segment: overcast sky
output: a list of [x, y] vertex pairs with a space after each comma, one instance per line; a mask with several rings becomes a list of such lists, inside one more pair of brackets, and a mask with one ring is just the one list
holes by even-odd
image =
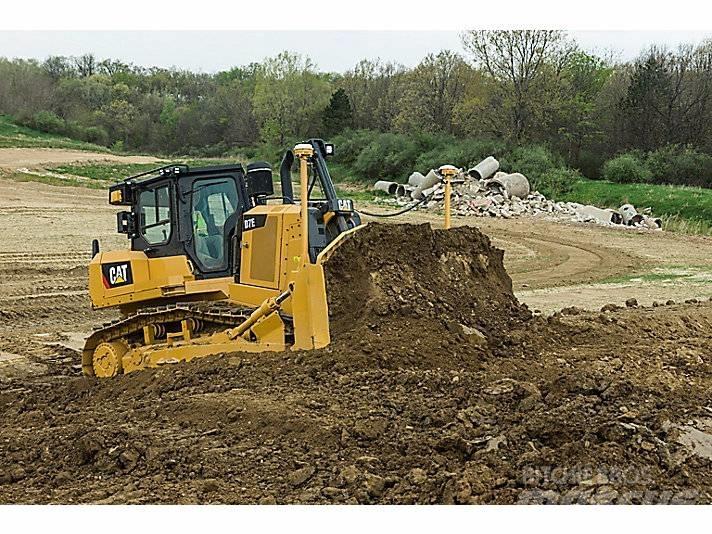
[[[309, 55], [318, 65], [321, 70], [340, 72], [350, 69], [361, 59], [370, 58], [396, 61], [408, 66], [414, 66], [428, 53], [446, 49], [463, 51], [456, 31], [189, 31], [178, 32], [164, 31], [0, 31], [0, 56], [43, 59], [50, 55], [77, 55], [90, 52], [101, 58], [111, 57], [144, 66], [176, 67], [209, 73], [263, 59], [284, 50], [294, 51]], [[570, 33], [585, 49], [601, 53], [612, 52], [615, 59], [626, 60], [634, 58], [650, 44], [664, 44], [674, 47], [683, 42], [698, 43], [703, 39], [712, 37], [712, 32], [696, 31], [571, 31]]]

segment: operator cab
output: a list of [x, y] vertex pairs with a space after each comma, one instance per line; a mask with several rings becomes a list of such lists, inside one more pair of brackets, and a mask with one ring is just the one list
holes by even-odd
[[228, 277], [232, 272], [233, 250], [231, 244], [240, 216], [254, 205], [247, 192], [244, 179], [245, 174], [242, 165], [229, 165], [201, 168], [191, 168], [180, 165], [158, 169], [158, 174], [144, 179], [134, 177], [110, 188], [110, 203], [129, 206], [131, 210], [117, 213], [118, 232], [127, 233], [131, 241], [131, 250], [143, 251], [149, 258], [186, 255], [194, 267], [196, 278]]

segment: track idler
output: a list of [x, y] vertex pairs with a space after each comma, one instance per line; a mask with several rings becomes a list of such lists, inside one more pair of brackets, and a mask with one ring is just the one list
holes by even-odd
[[123, 340], [117, 340], [109, 342], [103, 342], [98, 345], [94, 351], [92, 361], [95, 376], [102, 378], [106, 378], [115, 376], [123, 372], [122, 358], [129, 348]]

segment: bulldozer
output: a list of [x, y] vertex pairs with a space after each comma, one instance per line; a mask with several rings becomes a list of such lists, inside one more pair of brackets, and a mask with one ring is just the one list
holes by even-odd
[[[93, 309], [119, 308], [120, 317], [96, 329], [87, 339], [82, 354], [83, 374], [103, 378], [200, 357], [238, 351], [257, 352], [322, 348], [330, 343], [328, 312], [323, 264], [339, 245], [362, 226], [352, 200], [338, 197], [325, 160], [335, 153], [333, 144], [312, 138], [285, 152], [279, 171], [280, 193], [275, 196], [272, 169], [266, 162], [194, 168], [184, 165], [170, 165], [127, 178], [109, 189], [109, 203], [129, 208], [117, 214], [117, 230], [130, 239], [130, 250], [101, 251], [97, 239], [92, 242], [92, 258], [89, 265], [89, 293]], [[299, 197], [294, 197], [292, 179], [292, 167], [299, 162]]]

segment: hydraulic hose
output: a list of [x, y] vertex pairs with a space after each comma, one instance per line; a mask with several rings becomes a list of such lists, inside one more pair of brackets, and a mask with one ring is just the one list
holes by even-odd
[[356, 210], [358, 213], [369, 216], [382, 218], [398, 216], [408, 212], [414, 209], [427, 201], [432, 197], [434, 193], [431, 194], [418, 201], [410, 206], [396, 212], [382, 214], [369, 212], [364, 210]]

